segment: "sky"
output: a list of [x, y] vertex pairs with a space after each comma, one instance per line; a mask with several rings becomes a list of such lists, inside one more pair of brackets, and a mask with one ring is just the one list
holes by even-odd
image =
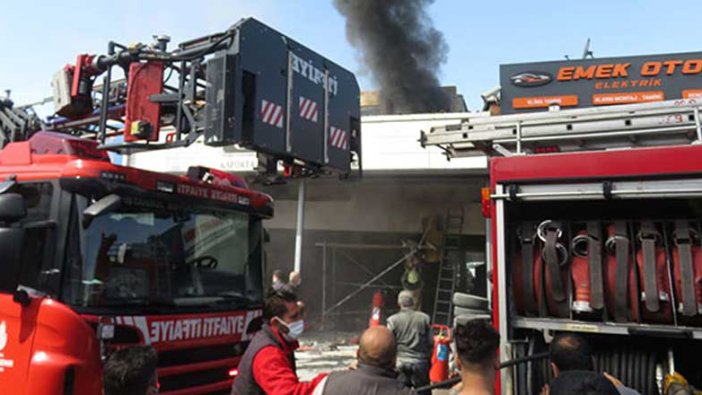
[[[81, 1], [77, 0], [43, 1], [4, 1], [0, 17], [0, 51], [0, 90], [11, 89], [14, 102], [21, 104], [37, 101], [51, 95], [50, 79], [64, 64], [74, 62], [76, 55], [83, 53], [104, 54], [109, 40], [122, 43], [151, 42], [152, 34], [169, 34], [175, 43], [224, 30], [241, 18], [251, 16], [258, 19], [356, 73], [362, 90], [369, 90], [375, 87], [370, 75], [359, 62], [358, 52], [346, 41], [344, 20], [334, 8], [331, 0], [159, 0]], [[702, 12], [702, 1], [607, 0], [569, 1], [540, 0], [535, 2], [513, 1], [436, 0], [428, 9], [435, 27], [443, 33], [449, 47], [448, 59], [438, 73], [442, 85], [456, 85], [471, 110], [481, 106], [480, 94], [499, 84], [499, 64], [565, 59], [565, 54], [575, 59], [581, 56], [586, 39], [590, 38], [595, 57], [698, 51], [700, 47], [699, 16]]]

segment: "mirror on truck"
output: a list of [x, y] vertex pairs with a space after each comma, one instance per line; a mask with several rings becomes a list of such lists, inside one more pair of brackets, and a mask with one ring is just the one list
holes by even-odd
[[83, 212], [83, 220], [82, 222], [83, 228], [87, 228], [93, 220], [94, 218], [111, 212], [119, 208], [122, 204], [122, 200], [120, 196], [115, 194], [111, 194], [104, 197], [87, 207]]
[[14, 292], [17, 288], [21, 264], [21, 248], [24, 243], [25, 230], [20, 227], [12, 227], [13, 223], [27, 216], [25, 203], [23, 197], [17, 193], [5, 193], [0, 195], [0, 238], [0, 255], [2, 258], [2, 265], [0, 265], [0, 292]]

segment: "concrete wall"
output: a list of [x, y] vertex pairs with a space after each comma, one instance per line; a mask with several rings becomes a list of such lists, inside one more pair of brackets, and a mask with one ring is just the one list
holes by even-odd
[[[383, 245], [400, 247], [406, 240], [419, 241], [422, 233], [422, 218], [438, 215], [442, 217], [449, 208], [464, 208], [464, 246], [468, 251], [484, 252], [484, 219], [480, 213], [479, 190], [487, 181], [483, 176], [370, 176], [359, 181], [340, 181], [336, 179], [311, 179], [306, 181], [307, 198], [303, 239], [302, 264], [303, 285], [300, 290], [300, 295], [309, 308], [308, 317], [311, 322], [319, 324], [323, 307], [328, 308], [371, 278], [387, 268], [408, 252], [408, 248], [371, 249], [339, 248], [334, 251], [327, 249], [326, 266], [321, 243], [359, 244]], [[266, 248], [268, 256], [267, 279], [275, 268], [288, 272], [293, 267], [297, 198], [297, 181], [286, 185], [266, 188], [266, 192], [274, 196], [276, 212], [274, 218], [265, 222], [271, 236], [271, 242]], [[395, 300], [405, 265], [399, 264], [378, 282], [359, 293], [342, 306], [342, 316], [333, 316], [326, 322], [348, 329], [359, 329], [367, 325], [369, 305], [374, 291], [382, 289], [386, 297], [386, 307], [392, 311], [395, 307]], [[422, 270], [425, 283], [422, 300], [423, 310], [431, 313], [439, 264], [425, 264]], [[361, 268], [354, 261], [366, 266]]]
[[[480, 212], [479, 189], [488, 181], [480, 177], [419, 177], [415, 178], [401, 177], [375, 177], [358, 181], [344, 182], [336, 180], [307, 179], [307, 197], [305, 223], [305, 228], [311, 230], [363, 232], [416, 233], [421, 231], [421, 218], [437, 214], [444, 214], [447, 209], [462, 207], [464, 211], [464, 234], [477, 235], [484, 234], [484, 220]], [[267, 222], [267, 226], [276, 229], [294, 229], [296, 218], [297, 181], [283, 187], [270, 187], [265, 190], [275, 198], [275, 217]]]

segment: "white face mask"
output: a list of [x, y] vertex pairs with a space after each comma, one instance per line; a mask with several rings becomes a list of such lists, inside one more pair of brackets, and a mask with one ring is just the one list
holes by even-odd
[[288, 333], [284, 335], [292, 339], [296, 339], [303, 333], [304, 329], [304, 320], [302, 319], [293, 322], [288, 324], [281, 319], [277, 317], [275, 317], [278, 321], [280, 323], [288, 329]]

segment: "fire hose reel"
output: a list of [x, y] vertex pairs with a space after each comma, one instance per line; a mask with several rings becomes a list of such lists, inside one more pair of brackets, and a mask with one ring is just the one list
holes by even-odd
[[670, 296], [670, 282], [666, 255], [662, 235], [651, 221], [642, 221], [637, 236], [638, 246], [636, 254], [636, 260], [639, 271], [639, 279], [643, 289], [639, 297], [642, 302], [641, 316], [645, 322], [672, 323], [673, 317]]
[[683, 220], [677, 220], [675, 226], [672, 237], [674, 244], [672, 256], [673, 260], [673, 271], [675, 294], [677, 305], [677, 311], [681, 316], [681, 320], [686, 324], [698, 325], [702, 324], [702, 253], [700, 233], [690, 225], [689, 221]]
[[517, 233], [520, 243], [520, 253], [516, 256], [513, 276], [517, 298], [517, 310], [527, 315], [543, 316], [548, 314], [560, 317], [568, 317], [567, 265], [570, 254], [564, 244], [560, 242], [564, 234], [559, 224], [549, 220], [545, 220], [535, 227], [533, 223], [525, 223], [518, 229]]
[[[660, 222], [646, 221], [615, 221], [605, 224], [595, 221], [572, 224], [546, 220], [539, 223], [526, 221], [518, 226], [516, 233], [518, 242], [514, 257], [512, 276], [513, 291], [516, 309], [519, 314], [529, 316], [569, 318], [571, 313], [583, 319], [608, 319], [617, 322], [633, 322], [673, 324], [675, 312], [681, 325], [702, 325], [702, 238], [695, 222], [684, 220]], [[567, 237], [572, 225], [573, 238]]]
[[544, 278], [546, 303], [548, 311], [551, 315], [564, 318], [569, 316], [568, 299], [568, 275], [567, 266], [569, 255], [567, 248], [561, 243], [564, 235], [561, 224], [557, 222], [549, 220], [544, 220], [537, 228], [537, 234], [543, 245], [541, 253], [541, 257], [544, 264]]
[[582, 314], [588, 314], [602, 309], [604, 305], [603, 298], [602, 260], [601, 253], [601, 235], [599, 223], [588, 223], [586, 229], [581, 229], [571, 242], [571, 250], [573, 254], [571, 266], [571, 278], [574, 290], [574, 299], [570, 309], [575, 313]]

